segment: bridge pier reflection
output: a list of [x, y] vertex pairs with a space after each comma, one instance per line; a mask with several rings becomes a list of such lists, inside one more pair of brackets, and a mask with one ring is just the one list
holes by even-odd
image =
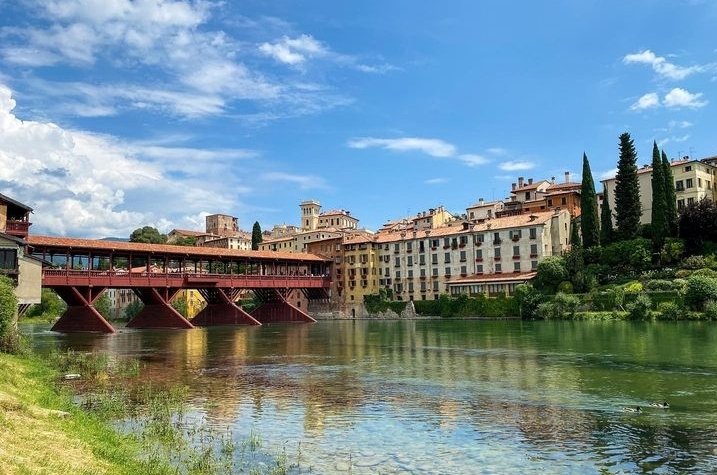
[[298, 308], [290, 304], [287, 300], [293, 289], [269, 289], [254, 289], [255, 293], [262, 304], [251, 312], [252, 316], [262, 323], [289, 322], [299, 322], [310, 323], [317, 322], [309, 314]]

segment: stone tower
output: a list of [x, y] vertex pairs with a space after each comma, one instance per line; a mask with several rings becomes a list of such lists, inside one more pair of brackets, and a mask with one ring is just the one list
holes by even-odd
[[308, 200], [300, 203], [301, 213], [301, 231], [315, 231], [318, 227], [319, 216], [321, 207], [319, 202], [312, 200]]

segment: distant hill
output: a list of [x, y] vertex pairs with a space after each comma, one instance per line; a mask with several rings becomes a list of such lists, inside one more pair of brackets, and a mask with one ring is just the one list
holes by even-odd
[[100, 240], [107, 241], [128, 242], [129, 242], [129, 238], [109, 237], [105, 237], [100, 239]]

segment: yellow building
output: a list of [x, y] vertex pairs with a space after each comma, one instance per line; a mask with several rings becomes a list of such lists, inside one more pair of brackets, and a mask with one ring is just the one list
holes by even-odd
[[[679, 209], [705, 198], [715, 200], [717, 193], [715, 185], [717, 177], [717, 166], [708, 159], [704, 161], [686, 159], [671, 162], [671, 168], [674, 179], [676, 194], [676, 204]], [[647, 224], [651, 223], [652, 207], [652, 166], [644, 166], [638, 170], [638, 179], [642, 214], [641, 219], [641, 224]], [[611, 210], [615, 212], [615, 192], [616, 178], [611, 178], [602, 181], [608, 193], [608, 197]]]
[[379, 250], [380, 246], [376, 241], [376, 236], [368, 233], [346, 235], [343, 244], [343, 264], [344, 271], [343, 275], [345, 302], [348, 306], [361, 305], [366, 295], [378, 294], [380, 288], [378, 268], [380, 264], [379, 257]]

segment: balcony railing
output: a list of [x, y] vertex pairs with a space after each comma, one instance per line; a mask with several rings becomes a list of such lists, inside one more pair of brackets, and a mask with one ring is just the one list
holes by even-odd
[[11, 235], [25, 238], [28, 236], [29, 230], [31, 223], [26, 221], [14, 220], [7, 220], [6, 224], [6, 228], [5, 232]]

